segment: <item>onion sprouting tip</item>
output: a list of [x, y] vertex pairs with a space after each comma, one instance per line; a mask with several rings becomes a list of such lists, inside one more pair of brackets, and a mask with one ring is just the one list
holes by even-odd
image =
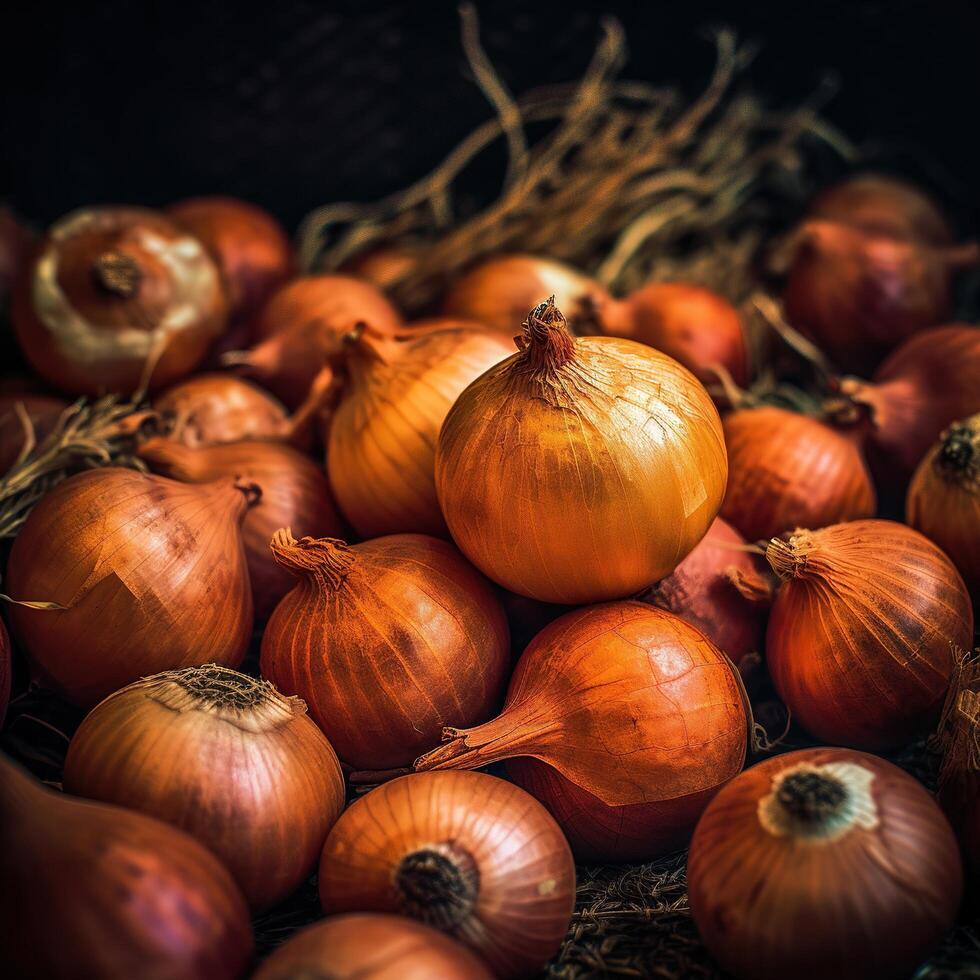
[[334, 591], [340, 587], [355, 562], [355, 554], [343, 540], [334, 538], [315, 538], [307, 536], [297, 541], [289, 528], [282, 528], [275, 533], [270, 544], [275, 561], [281, 566], [298, 575], [313, 575]]

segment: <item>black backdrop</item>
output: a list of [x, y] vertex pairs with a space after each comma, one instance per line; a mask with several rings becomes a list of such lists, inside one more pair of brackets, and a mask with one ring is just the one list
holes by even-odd
[[[490, 113], [478, 90], [464, 79], [455, 7], [446, 2], [317, 4], [304, 0], [276, 0], [257, 7], [210, 2], [149, 4], [138, 0], [60, 4], [26, 1], [5, 12], [0, 28], [0, 195], [31, 220], [44, 223], [79, 204], [111, 201], [162, 204], [193, 193], [227, 192], [255, 199], [294, 226], [309, 208], [339, 198], [369, 199], [397, 188], [428, 170], [456, 140]], [[628, 74], [696, 89], [711, 67], [712, 52], [702, 28], [727, 22], [763, 46], [749, 76], [754, 87], [777, 103], [797, 102], [813, 90], [829, 70], [841, 85], [826, 114], [888, 166], [924, 181], [945, 196], [965, 231], [980, 225], [980, 139], [978, 133], [980, 3], [943, 0], [828, 0], [750, 4], [673, 2], [587, 4], [573, 0], [481, 0], [483, 43], [512, 91], [579, 77], [594, 47], [600, 15], [614, 13], [626, 26], [632, 56]]]

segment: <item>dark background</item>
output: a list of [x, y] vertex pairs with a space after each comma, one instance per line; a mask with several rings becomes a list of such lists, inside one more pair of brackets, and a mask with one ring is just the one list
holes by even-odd
[[[163, 204], [191, 194], [219, 192], [241, 195], [271, 208], [292, 228], [310, 208], [339, 198], [372, 199], [419, 177], [491, 110], [465, 77], [455, 5], [448, 3], [333, 3], [275, 0], [254, 9], [212, 2], [141, 4], [135, 0], [61, 5], [28, 2], [5, 12], [0, 31], [0, 195], [28, 218], [42, 224], [80, 204], [100, 202]], [[812, 92], [829, 72], [839, 81], [839, 94], [826, 106], [826, 114], [867, 149], [873, 162], [923, 181], [943, 197], [965, 232], [980, 225], [979, 3], [914, 0], [747, 4], [651, 2], [594, 4], [524, 0], [480, 1], [483, 44], [513, 92], [540, 84], [578, 78], [594, 49], [601, 14], [614, 13], [625, 25], [632, 55], [627, 75], [680, 85], [694, 94], [711, 68], [713, 51], [703, 29], [725, 23], [763, 44], [748, 80], [775, 105], [795, 104]]]

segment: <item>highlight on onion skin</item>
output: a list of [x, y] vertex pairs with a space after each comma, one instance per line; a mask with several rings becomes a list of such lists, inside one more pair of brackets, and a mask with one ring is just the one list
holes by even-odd
[[10, 698], [12, 677], [12, 657], [9, 636], [2, 619], [0, 619], [0, 725], [3, 724]]
[[954, 668], [951, 645], [966, 649], [972, 645], [974, 620], [970, 596], [958, 572], [941, 550], [915, 530], [891, 521], [867, 520], [835, 525], [818, 531], [801, 530], [770, 543], [766, 557], [782, 581], [772, 607], [766, 638], [766, 659], [776, 690], [795, 720], [821, 741], [872, 751], [893, 750], [932, 728], [938, 719]]
[[31, 423], [35, 444], [39, 446], [55, 427], [63, 412], [69, 407], [66, 401], [44, 395], [13, 394], [0, 394], [0, 479], [16, 461], [25, 445], [27, 434], [17, 406], [21, 405]]
[[78, 977], [140, 977], [149, 980], [239, 980], [252, 957], [253, 945], [247, 907], [230, 874], [204, 846], [175, 828], [124, 808], [88, 802], [46, 789], [0, 755], [0, 862], [5, 886], [0, 890], [0, 945], [11, 976], [67, 980]]
[[495, 977], [507, 978], [533, 977], [558, 950], [568, 928], [575, 899], [575, 871], [571, 852], [558, 826], [538, 802], [516, 786], [484, 773], [450, 772], [407, 775], [380, 786], [348, 807], [329, 834], [321, 858], [319, 881], [321, 903], [327, 914], [362, 911], [400, 914], [419, 919], [473, 948], [489, 965]]
[[947, 820], [924, 787], [896, 766], [878, 757], [846, 749], [818, 748], [793, 752], [765, 760], [742, 773], [721, 790], [703, 814], [693, 838], [688, 861], [689, 899], [693, 916], [704, 943], [725, 969], [746, 980], [781, 980], [786, 977], [864, 979], [909, 977], [955, 922], [963, 886], [959, 852]]

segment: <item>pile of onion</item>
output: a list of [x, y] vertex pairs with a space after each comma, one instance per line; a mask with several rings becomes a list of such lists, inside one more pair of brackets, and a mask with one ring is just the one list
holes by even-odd
[[461, 772], [409, 775], [384, 784], [354, 803], [337, 822], [326, 839], [319, 871], [320, 898], [325, 912], [384, 912], [411, 916], [443, 931], [475, 950], [502, 979], [535, 976], [559, 948], [568, 928], [575, 899], [575, 871], [571, 852], [559, 828], [541, 805], [519, 788], [487, 774]]
[[130, 810], [82, 801], [44, 788], [0, 755], [0, 862], [5, 886], [0, 891], [0, 944], [10, 976], [47, 978], [144, 977], [156, 980], [239, 980], [252, 958], [253, 944], [246, 904], [229, 873], [204, 846], [175, 828]]
[[0, 478], [4, 475], [18, 459], [27, 445], [27, 431], [22, 418], [22, 412], [18, 405], [22, 406], [23, 414], [30, 420], [35, 445], [40, 444], [55, 427], [62, 414], [68, 406], [64, 401], [44, 395], [26, 394], [0, 394]]
[[735, 668], [699, 630], [670, 613], [639, 602], [615, 602], [573, 611], [554, 621], [537, 636], [518, 661], [503, 709], [496, 719], [471, 729], [447, 728], [447, 743], [416, 760], [415, 770], [472, 769], [506, 759], [508, 775], [548, 807], [582, 860], [601, 862], [650, 860], [684, 845], [704, 807], [719, 787], [741, 770], [746, 752], [748, 722], [745, 696]]
[[724, 440], [718, 413], [701, 383], [676, 361], [644, 345], [612, 337], [571, 338], [560, 311], [550, 301], [531, 311], [518, 340], [519, 352], [481, 376], [460, 395], [441, 429], [436, 457], [436, 485], [445, 520], [461, 551], [490, 578], [511, 591], [552, 603], [576, 604], [630, 596], [670, 573], [706, 533], [721, 504], [728, 472]]
[[271, 684], [214, 664], [158, 673], [121, 689], [102, 701], [85, 719], [71, 741], [64, 769], [65, 791], [146, 813], [179, 827], [209, 847], [231, 871], [253, 910], [263, 910], [292, 893], [313, 869], [328, 831], [343, 809], [345, 792], [339, 763], [327, 739], [309, 717], [301, 699], [283, 697]]
[[145, 675], [163, 670], [215, 661], [234, 667], [241, 663], [252, 631], [253, 608], [240, 524], [257, 495], [254, 487], [225, 480], [198, 486], [113, 467], [83, 472], [64, 481], [40, 500], [17, 535], [10, 556], [5, 590], [16, 602], [10, 606], [10, 622], [31, 662], [36, 677], [75, 703], [88, 708], [117, 689]]
[[228, 306], [219, 270], [202, 243], [161, 214], [137, 207], [105, 207], [82, 208], [54, 223], [14, 292], [13, 321], [22, 351], [40, 376], [56, 387], [71, 394], [131, 393], [147, 382], [155, 390], [172, 383], [195, 369], [227, 323]]
[[891, 521], [867, 520], [836, 525], [820, 530], [800, 530], [770, 543], [766, 556], [782, 582], [773, 604], [766, 639], [767, 664], [777, 691], [795, 719], [820, 740], [876, 752], [897, 747], [931, 728], [938, 718], [954, 668], [951, 644], [967, 650], [972, 645], [974, 621], [971, 600], [960, 575], [941, 550], [916, 531]]
[[490, 717], [499, 703], [510, 659], [506, 618], [493, 590], [448, 542], [420, 535], [393, 535], [349, 547], [340, 540], [304, 538], [298, 541], [285, 529], [273, 537], [272, 548], [276, 561], [300, 580], [276, 608], [262, 636], [261, 672], [285, 693], [300, 695], [344, 763], [359, 769], [387, 769], [407, 765], [422, 751], [437, 743], [443, 726], [459, 714], [471, 725]]
[[0, 725], [2, 727], [10, 697], [12, 676], [11, 649], [8, 634], [2, 619], [0, 619]]

